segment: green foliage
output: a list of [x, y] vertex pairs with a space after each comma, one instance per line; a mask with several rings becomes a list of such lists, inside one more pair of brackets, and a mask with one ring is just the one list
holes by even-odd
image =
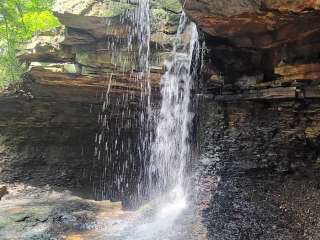
[[115, 1], [113, 0], [106, 0], [107, 8], [106, 8], [104, 13], [103, 16], [107, 17], [111, 17], [118, 16], [123, 14], [129, 10], [133, 10], [135, 8], [130, 4], [128, 4], [128, 1], [124, 0]]
[[154, 31], [161, 30], [159, 29], [168, 27], [172, 26], [176, 26], [179, 23], [180, 15], [176, 13], [181, 13], [182, 11], [182, 7], [179, 0], [152, 0], [151, 3], [152, 7], [151, 12], [151, 30]]
[[15, 82], [20, 79], [20, 76], [23, 70], [23, 66], [19, 62], [16, 57], [16, 53], [22, 43], [30, 39], [38, 32], [51, 29], [60, 25], [59, 21], [53, 14], [51, 10], [54, 0], [1, 0], [0, 5], [0, 89], [12, 82]]
[[167, 12], [165, 10], [161, 9], [152, 9], [151, 14], [151, 19], [152, 25], [151, 23], [152, 29], [150, 30], [155, 31], [160, 29], [162, 25], [166, 24], [169, 20], [169, 16]]
[[157, 8], [165, 10], [172, 13], [180, 13], [182, 11], [182, 7], [180, 1], [178, 0], [153, 0], [152, 3], [153, 6]]

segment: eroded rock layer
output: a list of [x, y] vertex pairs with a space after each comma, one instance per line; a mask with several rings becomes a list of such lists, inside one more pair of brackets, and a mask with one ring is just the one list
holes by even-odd
[[[195, 174], [200, 174], [199, 197], [210, 240], [235, 239], [318, 239], [320, 230], [319, 184], [320, 132], [320, 8], [319, 1], [295, 0], [222, 0], [204, 1], [188, 0], [184, 2], [185, 11], [198, 25], [203, 37], [202, 52], [202, 62], [199, 66], [199, 92], [207, 98], [199, 102], [198, 120], [199, 160], [197, 168], [206, 170]], [[29, 68], [20, 89], [2, 94], [0, 98], [0, 180], [6, 182], [22, 182], [36, 186], [48, 184], [57, 188], [68, 189], [92, 194], [92, 183], [100, 184], [98, 198], [111, 197], [131, 202], [132, 190], [141, 176], [141, 155], [137, 150], [139, 132], [142, 126], [139, 117], [143, 110], [139, 102], [142, 88], [139, 77], [138, 50], [136, 39], [127, 39], [132, 30], [131, 11], [136, 7], [136, 1], [76, 1], [58, 0], [55, 9], [55, 14], [65, 26], [53, 32], [38, 34], [18, 56], [28, 64]], [[168, 59], [181, 8], [177, 2], [172, 0], [152, 1], [151, 72], [150, 76], [153, 99], [153, 104], [157, 104], [160, 77], [164, 70], [163, 63]], [[104, 137], [109, 139], [114, 156], [112, 164], [104, 170], [103, 158], [94, 157], [94, 146], [100, 126], [97, 121], [107, 89], [110, 107], [106, 115], [110, 129]], [[119, 192], [111, 196], [104, 195], [103, 189], [117, 187], [114, 171], [128, 171]], [[117, 145], [115, 136], [125, 139], [124, 145]], [[130, 157], [132, 165], [125, 165]]]
[[[223, 95], [246, 92], [250, 90], [257, 94], [262, 94], [261, 89], [270, 89], [283, 87], [284, 98], [291, 98], [295, 96], [289, 96], [292, 89], [285, 87], [297, 87], [299, 91], [306, 91], [310, 98], [319, 97], [319, 50], [320, 22], [319, 1], [270, 1], [266, 0], [252, 1], [247, 0], [225, 1], [194, 1], [190, 0], [185, 2], [185, 11], [198, 25], [205, 34], [208, 56], [204, 64], [204, 77], [208, 89], [215, 91], [224, 91]], [[313, 94], [309, 94], [311, 85]]]
[[319, 188], [320, 110], [319, 106], [320, 88], [319, 68], [320, 64], [320, 20], [319, 1], [260, 0], [206, 1], [187, 0], [184, 6], [187, 13], [198, 25], [203, 35], [203, 63], [199, 69], [202, 91], [207, 99], [200, 104], [198, 128], [200, 145], [200, 163], [207, 167], [201, 179], [201, 195], [203, 212], [208, 228], [209, 239], [215, 240], [232, 239], [319, 239], [320, 226], [318, 198], [320, 194]]
[[[209, 239], [317, 239], [319, 230], [319, 203], [316, 199], [320, 196], [319, 185], [319, 155], [320, 133], [319, 128], [320, 120], [319, 101], [304, 102], [306, 101], [256, 102], [249, 101], [221, 103], [206, 101], [201, 106], [200, 113], [201, 113], [199, 137], [200, 143], [200, 162], [206, 166], [206, 171], [202, 177], [203, 187], [202, 192], [207, 194], [203, 198], [202, 202], [204, 218], [208, 227]], [[211, 196], [207, 197], [210, 191]]]
[[[123, 200], [125, 204], [129, 203], [143, 169], [138, 149], [141, 124], [141, 116], [143, 109], [141, 96], [144, 92], [145, 79], [141, 78], [139, 62], [139, 47], [136, 30], [137, 24], [133, 18], [137, 3], [128, 1], [73, 1], [57, 0], [53, 10], [63, 26], [50, 32], [38, 33], [18, 54], [19, 59], [27, 65], [27, 70], [19, 87], [0, 93], [0, 181], [9, 182], [21, 182], [37, 186], [47, 185], [67, 189], [99, 199]], [[181, 5], [177, 0], [152, 1], [151, 14], [150, 83], [152, 94], [152, 104], [156, 105], [158, 100], [160, 77], [164, 70], [164, 62], [169, 58], [181, 11]], [[107, 166], [104, 157], [99, 159], [94, 154], [97, 137], [105, 126], [97, 121], [105, 116], [108, 127], [104, 140], [109, 142], [113, 161]], [[119, 185], [117, 175], [125, 176]], [[102, 104], [107, 99], [107, 107]], [[102, 115], [102, 108], [106, 109]], [[114, 187], [118, 191], [111, 191]]]

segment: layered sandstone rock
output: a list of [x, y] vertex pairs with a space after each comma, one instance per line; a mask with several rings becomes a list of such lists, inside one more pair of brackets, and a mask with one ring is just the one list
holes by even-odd
[[185, 10], [198, 25], [204, 31], [213, 36], [228, 38], [236, 47], [251, 48], [272, 48], [286, 43], [295, 42], [298, 40], [302, 41], [319, 31], [318, 15], [317, 13], [320, 8], [320, 3], [317, 1], [296, 1], [280, 0], [276, 1], [260, 0], [256, 1], [244, 0], [222, 1], [196, 1], [188, 0], [184, 6]]
[[221, 0], [205, 1], [187, 0], [184, 6], [187, 13], [198, 25], [204, 36], [203, 40], [206, 46], [203, 50], [204, 60], [200, 71], [203, 82], [203, 92], [208, 93], [207, 100], [200, 105], [198, 129], [199, 129], [200, 162], [204, 165], [206, 170], [202, 177], [204, 197], [202, 198], [203, 214], [208, 227], [209, 239], [259, 239], [263, 240], [280, 239], [318, 239], [320, 207], [316, 199], [320, 196], [319, 185], [320, 107], [319, 109], [320, 86], [319, 64], [320, 60], [320, 5], [319, 1], [295, 0], [231, 0], [227, 1]]
[[[100, 188], [95, 196], [101, 199], [109, 198], [125, 200], [123, 196], [130, 198], [141, 170], [138, 149], [138, 135], [141, 128], [140, 116], [143, 112], [141, 95], [144, 88], [145, 80], [141, 78], [139, 62], [139, 48], [134, 30], [133, 14], [137, 5], [137, 1], [97, 1], [93, 0], [77, 1], [57, 0], [54, 9], [54, 13], [62, 23], [62, 27], [49, 32], [40, 33], [27, 43], [18, 54], [19, 59], [25, 63], [28, 68], [19, 87], [1, 93], [0, 100], [0, 181], [13, 182], [23, 182], [33, 185], [49, 185], [73, 190], [75, 188], [91, 197], [93, 193], [92, 184], [100, 185], [105, 163], [103, 159], [98, 159], [94, 154], [96, 136], [100, 133], [102, 124], [98, 124], [103, 107], [103, 101], [107, 99], [108, 107], [104, 106], [105, 121], [108, 121], [107, 140], [114, 145], [113, 163], [107, 168], [112, 172], [102, 180], [109, 185], [108, 189], [119, 188], [112, 179], [114, 171], [121, 169], [125, 161], [131, 173], [123, 180], [121, 192], [115, 192], [112, 196], [104, 194]], [[180, 2], [172, 0], [152, 1], [151, 15], [152, 27], [150, 62], [151, 67], [150, 80], [153, 104], [157, 104], [160, 77], [164, 69], [164, 62], [169, 58], [181, 11]], [[119, 138], [124, 139], [123, 150], [115, 143]], [[128, 159], [134, 160], [129, 164]]]
[[[273, 1], [263, 0], [253, 1], [245, 0], [223, 1], [197, 1], [187, 0], [184, 6], [187, 13], [198, 25], [200, 30], [207, 34], [206, 43], [209, 52], [205, 61], [204, 76], [207, 86], [217, 92], [222, 86], [214, 87], [215, 83], [212, 79], [212, 75], [220, 74], [223, 79], [223, 88], [237, 94], [247, 89], [258, 89], [257, 94], [259, 94], [259, 89], [274, 87], [287, 87], [298, 86], [302, 87], [312, 85], [314, 89], [319, 89], [316, 82], [319, 78], [318, 71], [314, 64], [319, 63], [320, 11], [320, 3], [316, 1], [293, 1], [283, 0]], [[292, 91], [288, 87], [288, 92]]]
[[[57, 99], [63, 99], [72, 101], [93, 102], [100, 102], [99, 97], [107, 85], [111, 84], [110, 94], [130, 93], [138, 96], [143, 89], [139, 77], [140, 67], [138, 63], [139, 53], [139, 47], [136, 39], [135, 24], [133, 17], [137, 3], [124, 1], [96, 1], [92, 0], [80, 1], [66, 1], [62, 0], [55, 3], [54, 13], [64, 26], [51, 32], [41, 33], [32, 39], [18, 55], [21, 60], [26, 62], [29, 67], [25, 78], [29, 80], [24, 83], [26, 91], [37, 91], [32, 95], [43, 95]], [[164, 62], [169, 59], [182, 6], [177, 1], [167, 0], [169, 1], [152, 2], [151, 15], [151, 47], [150, 60], [151, 70], [150, 79], [153, 95], [157, 95], [160, 76], [164, 69]]]
[[292, 239], [317, 239], [320, 228], [319, 223], [320, 204], [317, 200], [320, 196], [319, 183], [320, 173], [319, 169], [320, 121], [320, 109], [319, 100], [310, 101], [269, 99], [244, 101], [239, 100], [219, 102], [208, 101], [202, 102], [199, 112], [198, 139], [200, 148], [199, 160], [206, 167], [202, 179], [202, 192], [206, 194], [202, 198], [203, 216], [208, 227], [209, 239], [213, 240], [242, 239], [260, 239], [265, 240]]

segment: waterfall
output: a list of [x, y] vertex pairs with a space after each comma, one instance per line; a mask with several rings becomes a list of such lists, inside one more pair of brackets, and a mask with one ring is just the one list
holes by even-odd
[[[198, 31], [195, 24], [189, 21], [184, 13], [181, 17], [176, 39], [172, 53], [172, 59], [166, 63], [167, 70], [161, 79], [161, 88], [162, 102], [156, 129], [155, 138], [151, 146], [151, 157], [148, 170], [149, 176], [149, 191], [151, 199], [150, 208], [151, 212], [147, 211], [134, 223], [128, 224], [122, 233], [118, 235], [118, 240], [159, 240], [166, 239], [171, 240], [194, 239], [188, 235], [188, 231], [192, 231], [191, 225], [182, 223], [186, 229], [182, 230], [177, 227], [177, 222], [181, 221], [181, 217], [183, 212], [188, 209], [188, 183], [189, 179], [186, 177], [187, 167], [191, 159], [190, 138], [189, 134], [193, 116], [191, 109], [191, 91], [193, 83], [193, 78], [191, 72], [193, 56], [199, 57]], [[187, 217], [191, 223], [194, 218], [193, 213]], [[189, 35], [189, 41], [184, 40]]]
[[151, 32], [150, 28], [151, 24], [150, 19], [150, 5], [149, 0], [139, 0], [138, 6], [134, 18], [136, 26], [138, 42], [139, 46], [138, 58], [140, 72], [140, 76], [142, 91], [142, 99], [147, 96], [147, 106], [148, 112], [150, 115], [151, 105], [150, 101], [151, 93], [151, 89], [149, 76], [150, 72], [149, 60], [150, 54], [150, 46]]
[[137, 31], [139, 46], [139, 64], [141, 72], [145, 72], [149, 71], [149, 66], [150, 44], [151, 32], [150, 27], [151, 23], [150, 22], [150, 13], [149, 15], [150, 9], [150, 5], [149, 0], [140, 0], [137, 9], [135, 16], [135, 19], [137, 27]]
[[[139, 106], [143, 109], [139, 117], [140, 128], [139, 138], [134, 149], [139, 153], [139, 159], [127, 159], [126, 166], [128, 169], [128, 161], [133, 163], [143, 165], [140, 170], [142, 173], [141, 177], [137, 182], [138, 196], [148, 196], [150, 201], [140, 209], [136, 211], [137, 217], [132, 220], [128, 219], [121, 222], [121, 230], [107, 233], [104, 237], [110, 237], [107, 239], [134, 240], [186, 239], [183, 236], [185, 232], [175, 230], [175, 224], [189, 204], [188, 193], [189, 180], [187, 176], [188, 165], [191, 160], [190, 138], [189, 134], [193, 117], [191, 109], [191, 91], [193, 86], [192, 65], [193, 60], [199, 56], [198, 32], [195, 24], [189, 21], [183, 12], [181, 16], [170, 60], [166, 62], [166, 71], [161, 80], [161, 106], [155, 128], [151, 129], [151, 115], [153, 111], [150, 100], [151, 95], [149, 62], [150, 52], [150, 29], [149, 0], [140, 0], [135, 15], [131, 19], [135, 21], [134, 33], [137, 37], [139, 52], [139, 67], [140, 73], [137, 79], [142, 89]], [[105, 146], [122, 145], [122, 151], [133, 150], [123, 147], [123, 141], [108, 142], [107, 138]], [[115, 181], [119, 184], [125, 176], [121, 176], [121, 171], [113, 172]], [[110, 150], [107, 159], [112, 162]], [[154, 139], [151, 138], [153, 130], [155, 134]], [[111, 85], [108, 85], [108, 93]]]
[[142, 198], [143, 195], [146, 195], [145, 184], [145, 179], [146, 171], [145, 167], [148, 161], [151, 139], [151, 134], [152, 129], [151, 118], [152, 113], [151, 98], [150, 71], [150, 66], [149, 62], [150, 54], [151, 27], [150, 14], [150, 0], [139, 0], [134, 19], [136, 27], [138, 44], [139, 46], [138, 58], [140, 73], [138, 78], [140, 82], [142, 91], [141, 92], [140, 103], [142, 111], [140, 115], [139, 143], [140, 161], [141, 165], [140, 172], [140, 177], [137, 188], [138, 190], [138, 198]]
[[[116, 104], [124, 106], [118, 122], [111, 122], [107, 120], [114, 107], [109, 96], [112, 85], [112, 79], [115, 73], [111, 72], [104, 96], [104, 102], [99, 120], [102, 129], [96, 136], [96, 146], [95, 155], [102, 165], [102, 173], [96, 189], [97, 195], [102, 199], [123, 197], [128, 191], [128, 183], [136, 185], [138, 200], [147, 196], [152, 204], [157, 203], [152, 207], [154, 212], [153, 219], [148, 224], [158, 224], [161, 232], [176, 219], [188, 203], [188, 179], [186, 175], [191, 158], [190, 139], [189, 134], [193, 116], [191, 109], [191, 90], [193, 86], [193, 78], [191, 73], [193, 58], [199, 56], [198, 32], [195, 24], [190, 21], [182, 12], [170, 59], [166, 64], [166, 73], [162, 76], [160, 85], [162, 98], [160, 109], [156, 123], [156, 127], [152, 129], [153, 112], [157, 109], [152, 109], [151, 100], [150, 73], [150, 41], [151, 37], [149, 0], [140, 0], [136, 9], [129, 17], [134, 24], [128, 40], [128, 52], [133, 50], [132, 40], [136, 38], [138, 46], [138, 68], [137, 83], [142, 89], [138, 105], [141, 112], [133, 113], [127, 105], [132, 96], [125, 92], [116, 98]], [[138, 140], [134, 142], [125, 133], [133, 125], [139, 129]], [[115, 58], [117, 58], [117, 50], [113, 44], [109, 44]], [[129, 201], [133, 202], [137, 200], [134, 195], [129, 195]], [[132, 171], [132, 176], [125, 175], [128, 168]], [[133, 117], [134, 121], [126, 120], [127, 116]], [[125, 159], [123, 163], [117, 161], [121, 158]], [[142, 230], [137, 236], [146, 233]], [[108, 183], [104, 179], [111, 179]], [[145, 227], [146, 223], [140, 226]]]
[[[186, 166], [190, 159], [190, 153], [189, 132], [193, 114], [190, 110], [190, 98], [193, 81], [191, 71], [192, 60], [194, 51], [199, 49], [198, 42], [198, 32], [195, 24], [189, 22], [184, 12], [181, 17], [176, 39], [174, 46], [172, 60], [166, 64], [167, 70], [161, 79], [161, 88], [162, 100], [160, 113], [156, 131], [156, 138], [152, 145], [149, 172], [149, 179], [151, 191], [157, 194], [167, 191], [172, 191], [180, 197], [185, 196], [184, 190], [186, 186], [186, 181], [185, 177]], [[190, 42], [183, 42], [183, 32], [187, 29], [190, 34]]]
[[[115, 71], [111, 70], [109, 79], [106, 83], [106, 89], [102, 96], [103, 105], [98, 118], [99, 129], [95, 136], [94, 169], [98, 168], [92, 175], [94, 194], [97, 199], [109, 199], [122, 200], [133, 205], [136, 198], [136, 190], [139, 196], [144, 194], [145, 182], [145, 166], [148, 159], [151, 134], [151, 127], [149, 117], [151, 114], [151, 92], [149, 64], [151, 31], [150, 28], [150, 5], [149, 0], [139, 0], [135, 10], [129, 10], [120, 18], [123, 23], [127, 21], [131, 22], [133, 26], [128, 29], [128, 34], [127, 39], [118, 39], [110, 37], [106, 39], [106, 50], [112, 52], [112, 62], [115, 66]], [[132, 79], [128, 79], [136, 84], [137, 89], [141, 89], [140, 97], [129, 91], [124, 91], [120, 94], [111, 96], [114, 80], [121, 75], [121, 70], [125, 74], [126, 59], [122, 57], [122, 52], [127, 51], [132, 54], [132, 58], [136, 58], [137, 63], [131, 70]], [[137, 142], [135, 134], [127, 134], [130, 128], [139, 129]], [[138, 103], [138, 110], [134, 111], [129, 107], [133, 104]], [[110, 122], [111, 115], [118, 116]], [[127, 174], [127, 168], [131, 170], [132, 174]]]

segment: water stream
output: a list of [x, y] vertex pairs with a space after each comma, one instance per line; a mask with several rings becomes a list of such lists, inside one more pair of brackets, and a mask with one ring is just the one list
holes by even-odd
[[[150, 132], [152, 111], [151, 96], [149, 60], [150, 54], [150, 25], [149, 0], [140, 0], [135, 15], [136, 26], [135, 31], [138, 40], [139, 64], [140, 73], [138, 77], [142, 90], [140, 101], [140, 107], [144, 109], [140, 115], [140, 130], [137, 150], [140, 154], [140, 165], [143, 161], [143, 180], [138, 180], [138, 191], [147, 192], [149, 203], [143, 206], [135, 212], [133, 218], [120, 220], [113, 225], [114, 232], [110, 229], [104, 234], [102, 239], [143, 240], [185, 239], [185, 230], [177, 231], [176, 223], [182, 214], [190, 214], [189, 190], [190, 180], [187, 176], [188, 166], [191, 160], [190, 138], [189, 134], [193, 116], [191, 109], [191, 91], [193, 84], [193, 80], [191, 72], [193, 57], [199, 55], [198, 32], [195, 24], [189, 21], [184, 12], [181, 17], [170, 60], [166, 61], [166, 71], [161, 80], [161, 108], [157, 118], [154, 139]], [[106, 112], [106, 107], [111, 107], [108, 101], [108, 94], [110, 89], [111, 79], [107, 88], [106, 99], [103, 111]], [[122, 171], [114, 172], [116, 182], [123, 180]], [[115, 144], [105, 140], [106, 149]], [[110, 151], [107, 160], [112, 161]], [[101, 141], [98, 135], [98, 141], [101, 146]], [[147, 157], [146, 152], [151, 153]]]
[[[150, 188], [157, 193], [170, 192], [183, 196], [186, 194], [182, 192], [186, 188], [187, 180], [185, 177], [186, 166], [190, 159], [190, 153], [189, 132], [193, 114], [190, 110], [190, 99], [192, 84], [191, 66], [194, 49], [198, 49], [198, 35], [196, 25], [189, 22], [185, 14], [182, 14], [173, 51], [173, 55], [172, 60], [167, 62], [167, 70], [161, 79], [161, 90], [162, 100], [160, 113], [156, 131], [156, 138], [152, 145], [152, 151], [149, 170], [149, 176], [151, 184]], [[190, 39], [189, 43], [182, 40], [182, 33], [188, 30]]]
[[[122, 23], [129, 22], [133, 25], [128, 30], [127, 38], [121, 39], [107, 37], [106, 41], [106, 50], [112, 54], [112, 64], [114, 68], [107, 73], [110, 77], [106, 84], [106, 89], [101, 98], [103, 104], [101, 112], [98, 118], [99, 129], [95, 139], [94, 167], [99, 168], [93, 174], [93, 185], [95, 198], [101, 200], [111, 199], [116, 200], [122, 199], [126, 195], [131, 205], [137, 205], [140, 203], [133, 203], [142, 195], [146, 195], [145, 190], [145, 166], [149, 156], [149, 150], [151, 139], [151, 94], [149, 56], [150, 56], [150, 40], [151, 36], [150, 25], [149, 0], [139, 0], [135, 10], [129, 10], [122, 17]], [[126, 79], [135, 84], [135, 88], [139, 90], [140, 96], [131, 90], [125, 90], [115, 95], [111, 93], [115, 83], [119, 77], [127, 78], [129, 74], [131, 79]], [[130, 69], [127, 66], [128, 57], [135, 62]], [[138, 129], [138, 136], [137, 138], [131, 129]], [[132, 174], [129, 175], [127, 169], [131, 169]], [[116, 116], [114, 120], [111, 116]]]

